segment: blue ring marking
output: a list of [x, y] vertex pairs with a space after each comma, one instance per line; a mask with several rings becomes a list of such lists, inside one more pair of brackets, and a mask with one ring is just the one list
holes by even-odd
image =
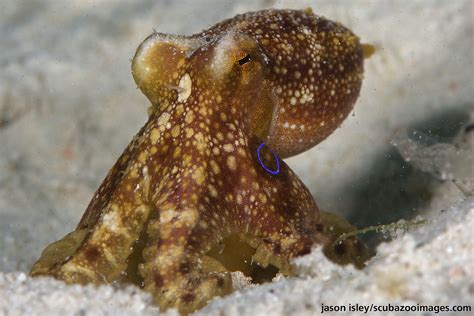
[[260, 151], [263, 146], [266, 146], [265, 142], [259, 145], [259, 146], [257, 149], [257, 156], [260, 163], [263, 168], [268, 172], [274, 175], [278, 174], [280, 171], [280, 165], [278, 157], [274, 151], [269, 147], [267, 146], [272, 153], [273, 154], [276, 161], [277, 169], [276, 171], [271, 170], [265, 166], [265, 165], [261, 159], [260, 155]]

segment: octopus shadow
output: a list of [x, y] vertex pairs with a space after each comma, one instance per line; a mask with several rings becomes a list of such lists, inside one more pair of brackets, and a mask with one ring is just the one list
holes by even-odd
[[[434, 196], [435, 189], [442, 182], [429, 174], [415, 168], [403, 159], [395, 147], [391, 146], [375, 159], [364, 175], [346, 184], [342, 191], [348, 198], [349, 202], [346, 215], [349, 221], [357, 227], [362, 228], [375, 225], [392, 223], [402, 219], [409, 220], [415, 218]], [[468, 121], [468, 106], [460, 106], [431, 114], [431, 116], [408, 127], [444, 142], [450, 142], [459, 130], [461, 126]], [[359, 237], [372, 249], [388, 237], [376, 233], [368, 233]]]

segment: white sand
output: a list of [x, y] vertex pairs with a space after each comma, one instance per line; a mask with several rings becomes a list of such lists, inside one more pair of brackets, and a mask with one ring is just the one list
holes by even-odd
[[[378, 254], [363, 272], [335, 266], [325, 260], [318, 250], [298, 261], [302, 277], [245, 289], [222, 299], [216, 299], [199, 313], [203, 315], [294, 315], [319, 314], [322, 304], [418, 303], [423, 304], [474, 304], [473, 246], [474, 202], [449, 181], [444, 182], [405, 163], [390, 142], [407, 126], [445, 136], [453, 135], [474, 108], [474, 1], [238, 1], [159, 1], [153, 5], [148, 1], [75, 1], [73, 5], [52, 0], [36, 1], [3, 0], [0, 6], [0, 199], [0, 315], [145, 315], [158, 313], [145, 293], [132, 288], [121, 290], [106, 286], [98, 288], [65, 285], [54, 280], [27, 278], [26, 273], [45, 245], [73, 229], [95, 190], [119, 154], [145, 121], [148, 103], [135, 87], [130, 74], [130, 60], [137, 45], [153, 30], [190, 34], [237, 13], [268, 7], [312, 7], [314, 11], [349, 26], [366, 42], [375, 44], [381, 49], [366, 63], [366, 79], [353, 115], [332, 135], [317, 147], [287, 161], [311, 190], [322, 208], [344, 214], [360, 226], [422, 215], [430, 220], [428, 224], [378, 248]], [[464, 177], [473, 171], [474, 161], [465, 165], [458, 174]]]

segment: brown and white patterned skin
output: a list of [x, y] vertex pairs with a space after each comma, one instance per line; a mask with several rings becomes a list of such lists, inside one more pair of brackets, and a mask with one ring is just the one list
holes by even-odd
[[198, 34], [187, 37], [154, 33], [141, 44], [133, 60], [132, 72], [137, 85], [152, 103], [148, 121], [133, 139], [98, 189], [75, 231], [48, 247], [32, 269], [31, 275], [49, 275], [70, 283], [106, 283], [128, 279], [150, 292], [162, 308], [177, 307], [183, 314], [205, 305], [213, 296], [227, 294], [232, 288], [227, 270], [206, 254], [227, 236], [238, 235], [260, 253], [256, 258], [264, 266], [270, 262], [287, 275], [289, 259], [309, 252], [314, 244], [329, 245], [334, 238], [323, 228], [317, 207], [309, 191], [283, 161], [279, 160], [280, 172], [275, 175], [266, 171], [257, 158], [257, 148], [263, 142], [268, 143], [261, 149], [262, 161], [271, 170], [277, 170], [277, 158], [269, 148], [273, 148], [282, 157], [293, 155], [311, 147], [332, 132], [350, 112], [360, 89], [363, 67], [363, 53], [357, 37], [341, 25], [314, 15], [311, 11], [267, 10], [237, 16]]

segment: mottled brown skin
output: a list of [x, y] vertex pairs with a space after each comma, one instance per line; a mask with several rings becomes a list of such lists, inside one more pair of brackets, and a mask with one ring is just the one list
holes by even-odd
[[[329, 227], [338, 221], [322, 221], [317, 207], [309, 191], [283, 161], [279, 160], [280, 172], [274, 175], [266, 171], [257, 159], [257, 148], [263, 142], [269, 145], [261, 148], [262, 161], [269, 170], [277, 170], [277, 161], [270, 148], [284, 158], [310, 148], [331, 133], [350, 112], [360, 90], [363, 68], [363, 52], [357, 37], [341, 25], [314, 15], [311, 11], [268, 10], [236, 16], [198, 34], [188, 37], [154, 33], [140, 45], [133, 60], [132, 73], [138, 86], [151, 102], [148, 121], [127, 147], [97, 191], [75, 231], [47, 247], [32, 269], [31, 276], [49, 275], [70, 283], [109, 283], [115, 281], [130, 281], [150, 292], [161, 308], [176, 307], [183, 313], [188, 313], [206, 304], [213, 296], [230, 293], [232, 286], [228, 271], [240, 269], [248, 272], [253, 269], [235, 250], [236, 245], [245, 245], [240, 254], [245, 252], [262, 267], [274, 266], [287, 275], [291, 274], [290, 259], [308, 253], [313, 245], [322, 244], [334, 261], [361, 263], [366, 253], [354, 240], [346, 242], [350, 249], [344, 249], [345, 257], [328, 248], [336, 237]], [[224, 242], [230, 251], [216, 251], [216, 247]]]
[[349, 114], [359, 94], [363, 76], [363, 48], [356, 36], [346, 28], [340, 24], [315, 15], [310, 10], [300, 11], [282, 11], [274, 10], [243, 14], [224, 21], [193, 37], [212, 36], [231, 30], [249, 35], [257, 41], [262, 52], [268, 57], [266, 65], [268, 72], [264, 85], [266, 94], [261, 97], [270, 98], [275, 110], [272, 125], [265, 141], [283, 158], [295, 155], [312, 147], [332, 133]]

